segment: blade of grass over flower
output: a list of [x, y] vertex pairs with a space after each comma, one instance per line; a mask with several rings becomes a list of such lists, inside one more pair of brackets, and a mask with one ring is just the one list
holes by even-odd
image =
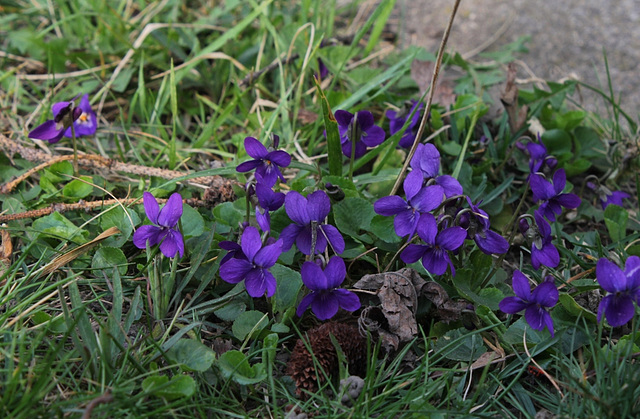
[[327, 99], [317, 79], [314, 78], [319, 97], [321, 102], [324, 122], [327, 139], [329, 174], [335, 176], [342, 176], [342, 156], [341, 141], [337, 123]]
[[[384, 151], [385, 153], [377, 166], [374, 167], [372, 174], [377, 174], [384, 166], [389, 157], [392, 155], [398, 144], [404, 134], [416, 112], [418, 112], [419, 107], [417, 105], [408, 116], [402, 128], [390, 137], [386, 139], [384, 144], [370, 151], [355, 164], [354, 170], [357, 170]], [[418, 102], [422, 103], [426, 94], [426, 91], [420, 98]]]

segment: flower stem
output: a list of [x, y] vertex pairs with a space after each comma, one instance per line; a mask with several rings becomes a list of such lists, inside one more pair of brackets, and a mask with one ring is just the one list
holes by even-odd
[[[507, 232], [511, 231], [508, 241], [509, 245], [511, 245], [515, 235], [516, 231], [514, 227], [515, 222], [519, 217], [519, 213], [524, 202], [527, 196], [529, 189], [529, 185], [527, 182], [527, 185], [520, 201], [512, 217], [506, 227], [503, 231]], [[482, 288], [486, 287], [488, 283], [504, 260], [506, 253], [500, 255], [498, 259], [487, 276], [486, 276], [481, 285], [481, 289]]]
[[73, 122], [70, 126], [72, 138], [73, 149], [74, 153], [73, 166], [74, 172], [74, 176], [78, 177], [79, 175], [78, 163], [77, 152], [77, 144], [74, 125]]

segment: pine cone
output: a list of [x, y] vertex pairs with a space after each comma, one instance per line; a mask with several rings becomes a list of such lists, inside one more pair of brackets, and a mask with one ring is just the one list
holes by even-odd
[[[296, 395], [307, 398], [303, 390], [314, 392], [318, 390], [318, 381], [322, 384], [325, 380], [325, 375], [330, 377], [338, 372], [339, 366], [337, 352], [330, 338], [332, 334], [338, 343], [349, 365], [350, 374], [363, 376], [366, 371], [366, 340], [355, 327], [342, 323], [328, 322], [307, 332], [306, 345], [301, 338], [297, 341], [288, 364], [287, 371], [297, 385]], [[315, 356], [317, 363], [325, 372], [316, 372], [316, 365], [312, 357]], [[307, 350], [307, 346], [311, 348], [312, 354]]]

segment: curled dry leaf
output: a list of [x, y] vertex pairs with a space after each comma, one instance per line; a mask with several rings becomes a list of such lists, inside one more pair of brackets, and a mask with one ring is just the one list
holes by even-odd
[[514, 133], [525, 125], [528, 108], [526, 105], [521, 107], [518, 106], [518, 89], [515, 83], [517, 69], [515, 63], [511, 63], [508, 65], [507, 78], [505, 87], [505, 91], [502, 94], [500, 99], [508, 115], [511, 128]]
[[438, 284], [432, 281], [426, 282], [415, 269], [405, 268], [398, 271], [367, 275], [362, 278], [353, 286], [358, 289], [375, 291], [380, 304], [369, 306], [362, 311], [359, 323], [361, 327], [373, 333], [377, 333], [381, 340], [384, 349], [391, 352], [397, 350], [399, 345], [410, 341], [415, 338], [418, 332], [416, 313], [418, 306], [418, 299], [422, 297], [432, 302], [433, 306], [429, 314], [433, 318], [438, 321], [448, 322], [461, 319], [463, 310], [467, 308], [468, 302], [451, 300], [445, 290]]

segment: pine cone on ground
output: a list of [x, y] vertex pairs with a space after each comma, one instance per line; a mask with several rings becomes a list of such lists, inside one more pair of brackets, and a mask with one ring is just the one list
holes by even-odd
[[[297, 341], [288, 364], [287, 371], [297, 385], [296, 395], [306, 399], [305, 389], [309, 392], [314, 392], [318, 390], [318, 381], [322, 384], [325, 380], [325, 375], [330, 377], [336, 374], [339, 368], [337, 352], [330, 338], [331, 334], [339, 344], [349, 366], [350, 374], [363, 376], [366, 371], [366, 340], [355, 327], [343, 323], [329, 322], [308, 331], [306, 335], [306, 345], [301, 338]], [[316, 365], [320, 366], [325, 372], [316, 371]], [[306, 348], [311, 347], [311, 354]], [[312, 360], [315, 355], [316, 363]]]

